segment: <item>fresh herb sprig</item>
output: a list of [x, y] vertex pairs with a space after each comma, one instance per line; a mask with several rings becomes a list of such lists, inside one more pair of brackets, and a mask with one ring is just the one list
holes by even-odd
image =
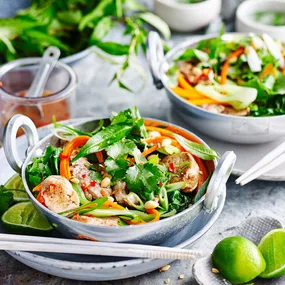
[[[14, 18], [4, 19], [0, 19], [0, 64], [19, 58], [26, 57], [41, 56], [46, 48], [51, 45], [58, 47], [61, 51], [62, 57], [68, 56], [78, 52], [90, 46], [96, 46], [107, 54], [114, 56], [125, 56], [122, 64], [116, 72], [112, 81], [117, 80], [120, 87], [127, 90], [131, 90], [122, 80], [125, 71], [130, 66], [131, 58], [137, 55], [140, 49], [146, 51], [146, 39], [148, 31], [148, 26], [152, 26], [161, 32], [165, 39], [169, 39], [170, 35], [170, 31], [166, 23], [157, 16], [148, 11], [147, 8], [135, 0], [36, 0], [32, 0], [32, 4], [29, 8], [19, 11]], [[123, 34], [128, 42], [125, 44], [109, 41], [105, 39], [112, 29], [118, 26], [125, 28]]]

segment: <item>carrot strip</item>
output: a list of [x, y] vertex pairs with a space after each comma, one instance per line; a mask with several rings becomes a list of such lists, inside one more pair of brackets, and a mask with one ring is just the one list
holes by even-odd
[[260, 76], [260, 80], [262, 80], [265, 76], [270, 75], [270, 74], [275, 75], [275, 72], [274, 67], [272, 63], [270, 63], [266, 65]]
[[125, 210], [127, 209], [122, 206], [116, 203], [109, 201], [107, 201], [102, 204], [105, 208], [106, 207], [120, 210]]
[[139, 222], [138, 222], [131, 220], [124, 220], [127, 224], [131, 225], [135, 225], [146, 224], [146, 222], [142, 220]]
[[232, 59], [240, 57], [244, 52], [244, 47], [241, 46], [239, 47], [229, 55], [222, 67], [221, 74], [221, 84], [226, 84], [227, 78], [228, 70], [230, 66], [230, 62]]
[[44, 204], [45, 202], [42, 192], [39, 192], [36, 198], [41, 204]]
[[60, 175], [68, 179], [72, 178], [71, 177], [70, 168], [69, 163], [70, 165], [70, 156], [74, 150], [78, 147], [85, 145], [90, 138], [89, 136], [79, 136], [77, 137], [76, 137], [66, 145], [60, 157]]
[[147, 149], [142, 152], [142, 155], [146, 157], [147, 156], [152, 153], [158, 149], [158, 145], [155, 145], [151, 147], [152, 148]]
[[104, 159], [102, 151], [98, 151], [100, 152], [96, 152], [95, 154], [99, 163], [103, 163], [104, 161]]
[[155, 216], [155, 218], [149, 222], [155, 222], [159, 220], [160, 218], [160, 214], [157, 210], [153, 209], [148, 209], [145, 211], [149, 214], [154, 214]]
[[37, 192], [41, 191], [42, 187], [42, 183], [39, 184], [33, 188], [32, 192]]
[[192, 86], [193, 90], [185, 89], [183, 89], [179, 87], [174, 87], [176, 88], [172, 88], [172, 91], [176, 93], [178, 95], [184, 98], [191, 99], [198, 99], [207, 98], [204, 95], [198, 92], [197, 92]]
[[181, 73], [179, 73], [178, 78], [178, 82], [180, 86], [184, 89], [191, 91], [193, 94], [193, 95], [197, 94], [196, 95], [201, 97], [201, 96], [203, 97], [204, 95], [198, 91], [192, 86], [187, 82]]

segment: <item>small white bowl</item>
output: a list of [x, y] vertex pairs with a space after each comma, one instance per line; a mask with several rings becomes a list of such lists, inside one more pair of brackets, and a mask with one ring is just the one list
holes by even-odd
[[154, 7], [155, 13], [167, 23], [172, 30], [180, 32], [188, 32], [197, 30], [206, 26], [220, 14], [221, 8], [221, 0], [207, 0], [199, 3], [191, 4], [184, 3], [180, 3], [175, 0], [154, 0]]
[[264, 24], [257, 22], [254, 18], [255, 13], [265, 11], [272, 11], [285, 12], [285, 0], [247, 0], [240, 5], [237, 10], [236, 15], [236, 28], [238, 32], [245, 33], [254, 32], [252, 33], [261, 34], [266, 33], [273, 38], [278, 39], [285, 42], [285, 26], [273, 26]]

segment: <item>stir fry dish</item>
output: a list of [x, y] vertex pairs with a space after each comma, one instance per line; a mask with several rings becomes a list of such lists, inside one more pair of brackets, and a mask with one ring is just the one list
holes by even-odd
[[261, 36], [254, 35], [229, 37], [221, 34], [219, 37], [203, 40], [199, 42], [195, 48], [188, 48], [178, 55], [169, 69], [167, 73], [170, 87], [175, 93], [183, 98], [189, 103], [200, 107], [210, 112], [238, 116], [252, 116], [256, 117], [265, 116], [273, 116], [285, 114], [285, 68], [284, 58], [285, 54], [284, 44], [278, 41], [273, 40], [269, 35], [265, 34]]
[[54, 134], [59, 138], [57, 145], [49, 145], [42, 154], [34, 158], [32, 162], [26, 167], [26, 178], [36, 198], [40, 203], [53, 212], [79, 222], [100, 226], [114, 226], [137, 225], [153, 222], [169, 217], [186, 209], [197, 201], [205, 194], [214, 167], [213, 160], [219, 156], [214, 150], [202, 144], [186, 132], [161, 122], [143, 120], [136, 107], [115, 114], [108, 120], [101, 120], [94, 131], [88, 132], [54, 122]]

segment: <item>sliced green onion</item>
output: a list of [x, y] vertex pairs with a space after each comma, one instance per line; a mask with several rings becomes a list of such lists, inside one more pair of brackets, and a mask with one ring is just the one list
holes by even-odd
[[79, 184], [73, 183], [71, 183], [74, 190], [77, 194], [79, 198], [80, 202], [80, 204], [84, 205], [85, 204], [90, 202], [85, 196], [85, 195]]
[[168, 192], [176, 190], [182, 189], [186, 187], [186, 182], [176, 182], [174, 183], [168, 184], [165, 186], [167, 191]]
[[174, 215], [178, 212], [174, 209], [168, 212], [165, 212], [161, 214], [160, 215], [161, 218], [166, 218]]
[[159, 202], [162, 208], [166, 211], [168, 211], [169, 205], [168, 201], [168, 197], [167, 192], [165, 187], [161, 187], [159, 195]]
[[137, 194], [133, 192], [130, 192], [126, 197], [126, 199], [129, 205], [134, 208], [140, 211], [145, 211], [144, 203], [143, 202]]

